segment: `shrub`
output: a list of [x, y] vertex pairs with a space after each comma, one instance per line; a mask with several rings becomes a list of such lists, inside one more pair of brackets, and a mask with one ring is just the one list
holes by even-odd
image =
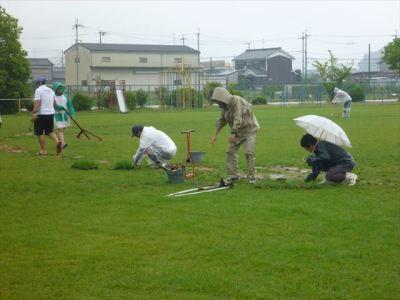
[[135, 92], [131, 91], [126, 91], [125, 94], [125, 101], [127, 106], [129, 110], [133, 110], [136, 109], [137, 101]]
[[166, 87], [162, 86], [161, 87], [155, 88], [155, 92], [160, 103], [161, 108], [163, 108], [166, 102], [168, 102], [168, 89]]
[[105, 108], [109, 108], [109, 94], [110, 93], [107, 92], [103, 93], [100, 97], [100, 101], [99, 99], [101, 107]]
[[0, 113], [3, 114], [12, 114], [17, 112], [17, 101], [13, 100], [8, 100], [10, 101], [3, 100], [5, 101], [0, 101]]
[[143, 90], [144, 89], [139, 89], [136, 93], [136, 100], [138, 105], [143, 108], [145, 103], [147, 102], [148, 98], [148, 93]]
[[172, 91], [170, 97], [167, 98], [167, 105], [175, 107], [179, 105], [179, 106], [183, 106], [183, 102], [185, 103], [185, 107], [195, 107], [198, 99], [199, 94], [198, 93], [194, 88], [179, 88], [177, 89]]
[[354, 86], [350, 89], [349, 94], [354, 102], [364, 101], [365, 99], [365, 94], [363, 89], [359, 86]]
[[241, 93], [239, 90], [229, 90], [229, 92], [233, 95], [234, 95], [238, 96], [243, 97], [242, 91]]
[[266, 98], [262, 97], [258, 96], [260, 97], [257, 97], [252, 100], [252, 104], [257, 105], [261, 104], [265, 104], [267, 103]]
[[89, 96], [81, 92], [77, 92], [73, 97], [72, 100], [75, 110], [80, 111], [87, 110], [91, 110], [95, 102], [95, 100]]
[[221, 87], [221, 83], [217, 82], [209, 82], [204, 86], [203, 91], [203, 95], [205, 99], [207, 99], [208, 102], [211, 103], [211, 98], [215, 88], [217, 87]]
[[35, 101], [29, 100], [23, 100], [21, 106], [25, 107], [28, 111], [32, 111], [33, 110], [34, 102]]

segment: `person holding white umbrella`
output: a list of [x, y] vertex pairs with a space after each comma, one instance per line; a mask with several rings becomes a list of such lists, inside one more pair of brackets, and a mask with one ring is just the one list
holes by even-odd
[[319, 141], [313, 136], [309, 134], [305, 134], [301, 139], [300, 143], [303, 148], [307, 151], [314, 154], [309, 156], [306, 161], [308, 165], [312, 167], [312, 171], [305, 179], [306, 182], [314, 181], [322, 170], [326, 172], [326, 181], [334, 183], [344, 183], [350, 185], [354, 185], [357, 179], [357, 175], [350, 173], [354, 168], [356, 164], [352, 155], [339, 146], [323, 140]]
[[340, 146], [352, 147], [351, 143], [346, 134], [340, 126], [328, 119], [324, 117], [313, 115], [307, 115], [293, 119], [297, 125], [309, 132], [302, 137], [300, 143], [303, 148], [314, 155], [309, 156], [306, 161], [308, 165], [312, 167], [312, 173], [307, 176], [305, 182], [314, 181], [322, 170], [326, 172], [326, 181], [337, 183], [346, 183], [350, 185], [354, 185], [357, 179], [357, 175], [350, 173], [356, 165], [352, 155]]

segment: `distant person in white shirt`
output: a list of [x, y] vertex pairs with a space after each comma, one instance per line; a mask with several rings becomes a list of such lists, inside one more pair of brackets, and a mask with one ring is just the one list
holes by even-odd
[[348, 118], [350, 117], [350, 114], [352, 99], [350, 95], [344, 91], [339, 89], [340, 88], [335, 87], [334, 90], [335, 97], [334, 98], [332, 101], [333, 104], [339, 103], [343, 103], [343, 110], [342, 117], [347, 119]]
[[57, 156], [61, 153], [62, 149], [62, 143], [58, 139], [57, 135], [53, 131], [54, 124], [55, 102], [55, 94], [52, 89], [48, 88], [45, 84], [47, 79], [43, 78], [37, 78], [36, 83], [38, 87], [35, 91], [34, 100], [34, 106], [32, 112], [32, 120], [34, 123], [34, 132], [38, 137], [40, 148], [38, 155], [47, 155], [46, 144], [44, 135], [49, 136], [56, 144], [56, 150]]
[[161, 131], [154, 128], [150, 126], [148, 127], [140, 125], [134, 125], [132, 128], [132, 136], [139, 138], [139, 146], [134, 156], [133, 155], [132, 165], [135, 167], [139, 165], [144, 155], [147, 155], [150, 161], [156, 166], [160, 166], [164, 168], [168, 167], [167, 161], [171, 159], [175, 156], [177, 149], [176, 145], [168, 135]]

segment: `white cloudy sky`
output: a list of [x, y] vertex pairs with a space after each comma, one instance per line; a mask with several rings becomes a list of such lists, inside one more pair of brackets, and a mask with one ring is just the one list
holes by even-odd
[[369, 43], [372, 51], [376, 51], [392, 40], [397, 31], [400, 35], [400, 1], [328, 1], [324, 0], [316, 1], [168, 1], [36, 1], [0, 0], [0, 4], [12, 15], [19, 19], [20, 24], [24, 29], [21, 39], [23, 47], [28, 51], [29, 57], [47, 57], [56, 63], [61, 62], [61, 53], [74, 43], [75, 34], [72, 28], [77, 17], [83, 26], [79, 31], [81, 42], [99, 42], [98, 28], [108, 33], [103, 37], [103, 43], [127, 43], [174, 44], [182, 43], [181, 38], [183, 33], [187, 45], [197, 49], [197, 38], [195, 34], [200, 29], [200, 47], [202, 61], [209, 58], [230, 60], [248, 48], [248, 42], [252, 49], [266, 47], [282, 47], [296, 58], [294, 68], [301, 68], [301, 33], [306, 30], [310, 36], [308, 40], [309, 60], [327, 58], [329, 48], [343, 63], [358, 62], [368, 50]]

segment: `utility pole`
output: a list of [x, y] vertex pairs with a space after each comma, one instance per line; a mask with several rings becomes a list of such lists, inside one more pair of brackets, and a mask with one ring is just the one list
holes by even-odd
[[64, 54], [62, 49], [61, 51], [61, 64], [63, 68], [64, 66]]
[[305, 54], [304, 49], [304, 32], [302, 32], [302, 37], [301, 35], [302, 43], [302, 66], [301, 75], [304, 82], [304, 72], [305, 68], [304, 59], [305, 55], [303, 54]]
[[250, 50], [250, 48], [251, 42], [246, 42], [248, 43], [244, 43], [248, 45], [248, 50]]
[[101, 45], [102, 43], [102, 36], [105, 36], [106, 34], [106, 32], [100, 30], [100, 27], [99, 29], [99, 41]]
[[304, 73], [304, 77], [306, 81], [307, 79], [307, 66], [308, 62], [306, 61], [308, 61], [307, 56], [307, 39], [310, 35], [307, 34], [307, 31], [305, 31], [304, 38], [304, 68], [305, 66]]
[[198, 58], [197, 75], [197, 86], [198, 94], [201, 94], [199, 93], [200, 91], [200, 29], [199, 27], [197, 34], [196, 32], [197, 38], [197, 42]]
[[180, 40], [182, 41], [182, 45], [186, 45], [185, 44], [186, 37], [185, 39], [184, 34], [182, 34], [182, 38]]
[[78, 23], [78, 19], [76, 19], [75, 26], [74, 24], [73, 29], [75, 29], [75, 41], [76, 55], [75, 59], [76, 67], [76, 86], [78, 89], [79, 83], [79, 68], [78, 68], [80, 60], [79, 59], [79, 49], [78, 45], [79, 41], [78, 36], [78, 29], [79, 27], [83, 27], [84, 26]]
[[262, 40], [262, 48], [264, 48], [264, 37]]
[[370, 69], [371, 63], [370, 65], [371, 57], [370, 48], [370, 44], [368, 44], [368, 80], [370, 83]]

